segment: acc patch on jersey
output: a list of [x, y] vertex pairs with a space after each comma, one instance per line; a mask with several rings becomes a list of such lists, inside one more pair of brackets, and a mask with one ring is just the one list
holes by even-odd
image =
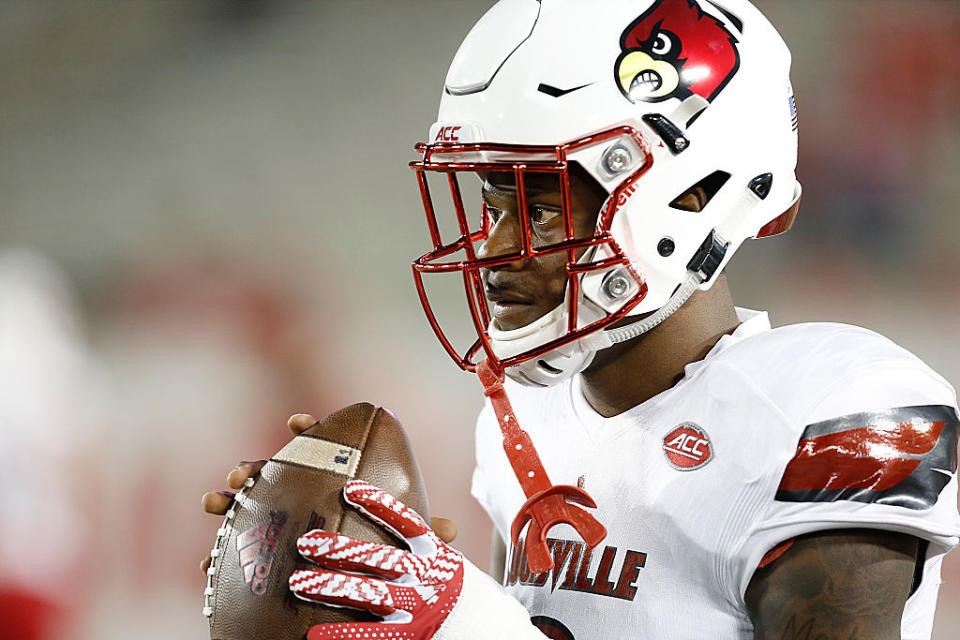
[[712, 445], [705, 431], [695, 423], [686, 422], [679, 425], [664, 437], [662, 446], [668, 461], [675, 468], [682, 471], [689, 471], [697, 469], [707, 464], [713, 457]]
[[958, 418], [954, 408], [941, 405], [926, 405], [852, 414], [808, 425], [801, 436], [795, 454], [786, 467], [776, 494], [776, 500], [787, 502], [830, 502], [841, 500], [886, 504], [920, 510], [932, 507], [943, 489], [957, 471]]

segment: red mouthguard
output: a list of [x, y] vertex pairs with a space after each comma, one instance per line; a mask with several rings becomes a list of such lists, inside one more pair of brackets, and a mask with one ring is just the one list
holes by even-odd
[[568, 485], [553, 485], [550, 481], [528, 433], [521, 428], [503, 386], [504, 372], [493, 367], [487, 358], [477, 364], [476, 371], [495, 410], [503, 436], [503, 446], [508, 459], [523, 490], [528, 499], [521, 507], [512, 524], [511, 531], [512, 542], [516, 545], [525, 526], [529, 522], [525, 542], [529, 569], [536, 574], [551, 570], [554, 565], [546, 539], [548, 531], [557, 524], [564, 523], [571, 525], [580, 535], [589, 547], [593, 548], [606, 537], [606, 528], [579, 505], [595, 509], [596, 503], [583, 489]]

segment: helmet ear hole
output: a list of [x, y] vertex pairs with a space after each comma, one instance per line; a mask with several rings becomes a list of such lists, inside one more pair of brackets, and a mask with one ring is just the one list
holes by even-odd
[[559, 369], [548, 364], [545, 360], [542, 359], [537, 362], [538, 366], [545, 370], [551, 374], [556, 375], [562, 374], [563, 371]]
[[731, 174], [720, 169], [706, 176], [677, 196], [669, 205], [672, 208], [686, 211], [697, 212], [703, 209], [730, 178]]

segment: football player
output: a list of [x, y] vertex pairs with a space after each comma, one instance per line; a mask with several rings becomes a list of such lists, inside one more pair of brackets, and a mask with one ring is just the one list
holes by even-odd
[[[416, 169], [434, 249], [413, 264], [421, 302], [444, 347], [462, 368], [481, 374], [491, 399], [478, 420], [473, 492], [495, 523], [495, 573], [504, 590], [485, 579], [403, 506], [369, 486], [348, 486], [350, 502], [409, 541], [410, 552], [359, 549], [352, 541], [305, 536], [300, 551], [313, 560], [366, 576], [360, 582], [328, 569], [295, 576], [290, 586], [300, 598], [353, 604], [384, 616], [383, 623], [314, 628], [309, 638], [478, 638], [498, 634], [510, 638], [849, 639], [930, 638], [942, 557], [960, 541], [957, 507], [957, 399], [950, 385], [913, 355], [882, 336], [854, 326], [822, 323], [771, 328], [766, 313], [734, 307], [722, 270], [743, 240], [783, 233], [795, 219], [801, 191], [796, 178], [797, 114], [789, 78], [790, 52], [774, 28], [747, 0], [636, 0], [632, 1], [502, 0], [467, 35], [448, 72], [439, 113]], [[424, 281], [445, 274], [461, 277], [477, 341], [460, 353], [434, 316]], [[453, 210], [458, 231], [445, 238], [438, 211]], [[566, 525], [536, 513], [546, 495]], [[465, 210], [480, 184], [482, 214], [472, 220]], [[563, 506], [563, 496], [596, 509]]]

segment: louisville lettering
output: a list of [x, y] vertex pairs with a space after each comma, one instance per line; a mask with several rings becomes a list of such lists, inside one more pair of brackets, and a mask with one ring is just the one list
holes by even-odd
[[504, 585], [520, 584], [528, 586], [543, 587], [549, 585], [550, 590], [563, 589], [628, 600], [634, 600], [637, 590], [635, 583], [639, 576], [639, 572], [645, 565], [647, 554], [630, 549], [621, 554], [617, 547], [605, 546], [603, 550], [587, 548], [583, 542], [549, 538], [547, 542], [554, 562], [554, 569], [541, 573], [531, 573], [528, 567], [524, 541], [512, 547]]

